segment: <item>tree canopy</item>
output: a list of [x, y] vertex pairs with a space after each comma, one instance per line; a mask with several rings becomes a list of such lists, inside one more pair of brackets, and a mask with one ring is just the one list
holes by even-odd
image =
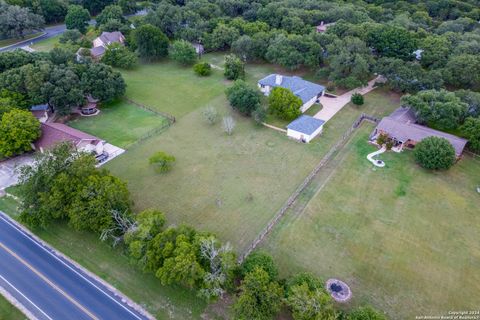
[[16, 5], [10, 5], [1, 0], [0, 3], [0, 36], [8, 38], [23, 38], [25, 34], [34, 30], [38, 30], [44, 26], [44, 20], [42, 16], [32, 13], [30, 9], [21, 7]]
[[443, 138], [432, 136], [424, 139], [416, 144], [414, 151], [414, 155], [416, 162], [426, 169], [437, 170], [445, 170], [449, 168], [454, 164], [456, 157], [455, 150], [449, 141]]
[[423, 123], [429, 124], [439, 129], [456, 129], [463, 121], [468, 109], [468, 105], [460, 100], [454, 93], [443, 90], [438, 91], [434, 90], [425, 90], [413, 95], [409, 95], [402, 97], [402, 104], [411, 107], [415, 110], [418, 120]]
[[197, 55], [195, 49], [192, 44], [184, 40], [177, 40], [172, 43], [169, 50], [169, 54], [170, 58], [179, 63], [183, 65], [190, 65], [194, 63], [197, 59]]
[[282, 119], [288, 120], [292, 120], [298, 117], [301, 113], [300, 108], [303, 104], [300, 98], [296, 96], [288, 89], [280, 87], [276, 87], [272, 89], [268, 99], [268, 111]]
[[74, 29], [78, 30], [82, 33], [85, 33], [91, 18], [89, 13], [86, 9], [81, 6], [77, 5], [70, 5], [68, 8], [67, 14], [65, 18], [65, 22], [67, 29]]
[[17, 109], [15, 108], [10, 108], [2, 115], [0, 112], [0, 158], [9, 157], [23, 153], [32, 149], [32, 144], [40, 135], [40, 122], [33, 116], [31, 112]]
[[232, 80], [243, 79], [245, 75], [245, 64], [236, 56], [232, 54], [225, 56], [225, 65], [224, 74], [227, 79]]
[[159, 28], [149, 24], [141, 26], [134, 30], [133, 35], [133, 41], [135, 42], [135, 46], [141, 58], [149, 61], [157, 59], [164, 57], [168, 55], [168, 50], [169, 42], [167, 37], [162, 32]]
[[37, 155], [33, 165], [22, 167], [19, 180], [21, 185], [19, 195], [22, 201], [20, 219], [32, 227], [45, 226], [54, 219], [66, 219], [76, 229], [90, 230], [100, 234], [107, 229], [114, 228], [118, 222], [115, 218], [115, 214], [126, 215], [130, 213], [130, 203], [129, 194], [125, 183], [112, 176], [105, 170], [96, 170], [95, 165], [95, 159], [90, 155], [76, 151], [69, 143], [59, 145], [53, 149]]
[[233, 85], [226, 90], [226, 94], [230, 104], [234, 109], [245, 115], [251, 115], [260, 105], [260, 94], [258, 90], [249, 86], [242, 80], [236, 80]]

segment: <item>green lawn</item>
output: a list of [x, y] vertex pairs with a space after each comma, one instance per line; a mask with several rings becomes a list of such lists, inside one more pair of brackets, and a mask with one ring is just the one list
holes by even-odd
[[221, 71], [217, 70], [213, 70], [213, 74], [208, 77], [199, 77], [195, 75], [191, 67], [182, 67], [171, 61], [164, 61], [164, 62], [153, 64], [143, 64], [133, 70], [125, 71], [121, 71], [127, 84], [127, 90], [126, 95], [135, 101], [156, 109], [160, 111], [169, 113], [177, 117], [181, 117], [196, 109], [200, 106], [204, 106], [217, 96], [222, 95], [225, 89], [225, 82]]
[[59, 41], [60, 35], [58, 35], [51, 38], [40, 41], [31, 46], [34, 49], [38, 51], [49, 51], [59, 44]]
[[[203, 230], [215, 232], [224, 240], [232, 242], [235, 248], [241, 251], [249, 244], [328, 150], [347, 129], [362, 111], [378, 114], [387, 114], [398, 106], [398, 96], [381, 91], [371, 93], [362, 109], [348, 106], [326, 125], [324, 134], [309, 145], [304, 145], [288, 139], [285, 135], [271, 129], [256, 126], [251, 119], [235, 115], [237, 123], [233, 136], [228, 136], [222, 131], [220, 122], [210, 127], [202, 120], [201, 109], [208, 105], [214, 106], [223, 114], [233, 113], [225, 100], [224, 90], [228, 84], [218, 73], [208, 78], [198, 78], [188, 69], [181, 68], [171, 63], [160, 63], [155, 65], [141, 66], [138, 70], [125, 73], [129, 97], [181, 117], [177, 122], [165, 132], [129, 149], [130, 151], [105, 165], [116, 175], [127, 181], [135, 202], [137, 210], [154, 207], [164, 211], [172, 223], [187, 223]], [[148, 159], [155, 151], [164, 151], [175, 156], [177, 160], [172, 171], [166, 174], [157, 174], [148, 163]], [[272, 67], [268, 65], [254, 65], [247, 68], [247, 78], [258, 79], [269, 73]], [[187, 94], [179, 95], [172, 87], [181, 88], [191, 87]], [[174, 97], [179, 101], [175, 104], [166, 103]]]
[[21, 312], [2, 296], [0, 294], [0, 319], [11, 320], [22, 320], [26, 319], [26, 318], [22, 312]]
[[167, 120], [163, 117], [159, 116], [154, 113], [140, 108], [125, 101], [120, 101], [100, 108], [101, 112], [97, 116], [87, 117], [78, 117], [68, 123], [68, 125], [101, 138], [112, 144], [123, 148], [136, 141], [150, 131], [166, 124]]
[[412, 152], [388, 153], [379, 157], [387, 163], [384, 169], [374, 169], [365, 156], [376, 149], [365, 142], [374, 125], [364, 124], [352, 140], [322, 172], [300, 201], [305, 207], [305, 211], [297, 208], [290, 210], [262, 247], [274, 255], [283, 276], [299, 271], [308, 270], [325, 279], [333, 277], [345, 280], [351, 287], [354, 299], [347, 307], [365, 303], [369, 303], [386, 312], [394, 319], [412, 319], [416, 315], [436, 315], [445, 314], [450, 310], [478, 310], [480, 286], [480, 245], [478, 241], [480, 196], [475, 189], [480, 183], [480, 161], [467, 156], [447, 172], [429, 172], [418, 167], [413, 160]]

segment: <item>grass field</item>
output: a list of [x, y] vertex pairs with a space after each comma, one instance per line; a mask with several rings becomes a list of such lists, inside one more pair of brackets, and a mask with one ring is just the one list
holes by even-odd
[[213, 74], [208, 77], [199, 77], [194, 74], [191, 67], [182, 67], [171, 61], [160, 62], [162, 63], [150, 64], [143, 64], [134, 70], [126, 71], [121, 71], [127, 84], [127, 90], [126, 95], [133, 100], [167, 113], [180, 117], [208, 103], [214, 98], [222, 94], [225, 89], [225, 82], [221, 71], [213, 70]]
[[[113, 248], [99, 240], [97, 236], [87, 232], [78, 232], [62, 223], [54, 223], [49, 226], [47, 230], [40, 229], [34, 230], [35, 234], [68, 256], [105, 280], [151, 312], [158, 319], [199, 319], [206, 306], [204, 301], [196, 297], [194, 292], [178, 287], [170, 286], [166, 287], [160, 285], [160, 281], [152, 275], [143, 273], [130, 263], [129, 259], [123, 252], [122, 248]], [[17, 212], [16, 208], [18, 204], [13, 198], [0, 197], [0, 209], [15, 218]], [[0, 319], [24, 319], [14, 317], [16, 309], [0, 300]], [[10, 187], [9, 192], [14, 192]], [[10, 313], [13, 317], [7, 317]]]
[[154, 129], [163, 126], [168, 120], [151, 112], [132, 105], [125, 101], [120, 101], [100, 108], [101, 111], [99, 115], [90, 117], [78, 117], [68, 123], [68, 125], [101, 138], [112, 144], [123, 148], [136, 141], [141, 137]]
[[445, 314], [450, 310], [478, 310], [480, 286], [480, 246], [478, 240], [478, 231], [480, 227], [478, 208], [480, 197], [475, 188], [480, 182], [480, 160], [475, 160], [467, 156], [447, 172], [429, 172], [418, 167], [413, 160], [412, 153], [407, 151], [401, 154], [387, 153], [379, 157], [387, 163], [385, 168], [375, 170], [366, 159], [366, 155], [376, 149], [365, 142], [374, 125], [364, 124], [353, 139], [332, 163], [329, 173], [316, 182], [316, 188], [307, 192], [305, 196], [312, 200], [306, 204], [305, 210], [291, 210], [268, 238], [262, 248], [273, 254], [280, 267], [283, 276], [302, 270], [311, 271], [325, 279], [333, 277], [345, 280], [351, 287], [354, 298], [351, 305], [370, 303], [387, 312], [394, 319], [412, 319], [416, 315], [434, 315]]
[[49, 51], [55, 47], [59, 42], [60, 35], [59, 35], [51, 38], [40, 41], [31, 46], [34, 49], [38, 51]]
[[22, 312], [21, 312], [2, 296], [0, 294], [0, 319], [5, 320], [22, 320], [26, 319]]
[[[256, 126], [252, 120], [234, 114], [237, 124], [233, 136], [228, 136], [222, 131], [220, 123], [210, 127], [202, 120], [201, 109], [207, 105], [215, 106], [221, 114], [233, 114], [226, 102], [224, 91], [228, 83], [223, 80], [220, 73], [209, 78], [199, 79], [188, 69], [183, 69], [171, 63], [160, 63], [149, 66], [142, 66], [139, 70], [127, 72], [125, 76], [128, 87], [127, 96], [163, 111], [172, 113], [180, 117], [177, 123], [163, 133], [129, 149], [129, 152], [105, 165], [116, 175], [127, 181], [138, 211], [152, 206], [165, 212], [169, 220], [175, 223], [187, 223], [200, 229], [217, 233], [223, 240], [230, 241], [236, 249], [243, 250], [272, 217], [320, 159], [345, 131], [362, 111], [379, 115], [390, 113], [398, 104], [398, 96], [381, 91], [370, 93], [362, 110], [349, 105], [325, 126], [324, 134], [309, 145], [300, 144], [288, 139], [285, 135], [270, 129]], [[177, 160], [172, 171], [166, 174], [156, 174], [147, 159], [156, 151], [164, 151], [175, 156]], [[267, 65], [247, 67], [249, 81], [253, 82], [271, 72], [272, 67]], [[188, 94], [178, 95], [176, 88], [190, 88]], [[171, 104], [170, 99], [175, 97], [179, 102]]]

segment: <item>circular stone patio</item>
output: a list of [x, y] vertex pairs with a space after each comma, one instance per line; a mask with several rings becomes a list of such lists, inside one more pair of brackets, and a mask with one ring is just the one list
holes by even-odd
[[334, 300], [341, 303], [347, 302], [351, 297], [351, 291], [348, 285], [342, 281], [341, 281], [337, 279], [329, 279], [326, 283], [326, 289]]

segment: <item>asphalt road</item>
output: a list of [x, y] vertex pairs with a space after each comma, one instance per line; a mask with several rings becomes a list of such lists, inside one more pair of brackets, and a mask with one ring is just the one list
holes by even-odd
[[66, 30], [66, 26], [64, 24], [60, 25], [57, 25], [45, 28], [44, 30], [45, 34], [40, 37], [33, 39], [31, 39], [20, 42], [8, 47], [0, 48], [0, 52], [13, 50], [29, 45], [34, 44], [38, 42], [58, 35], [62, 33]]
[[77, 320], [108, 319], [144, 320], [148, 318], [122, 301], [122, 297], [116, 295], [108, 289], [105, 285], [91, 277], [70, 262], [58, 256], [50, 249], [44, 246], [12, 222], [8, 216], [0, 211], [0, 285], [14, 297], [39, 320], [73, 319]]

